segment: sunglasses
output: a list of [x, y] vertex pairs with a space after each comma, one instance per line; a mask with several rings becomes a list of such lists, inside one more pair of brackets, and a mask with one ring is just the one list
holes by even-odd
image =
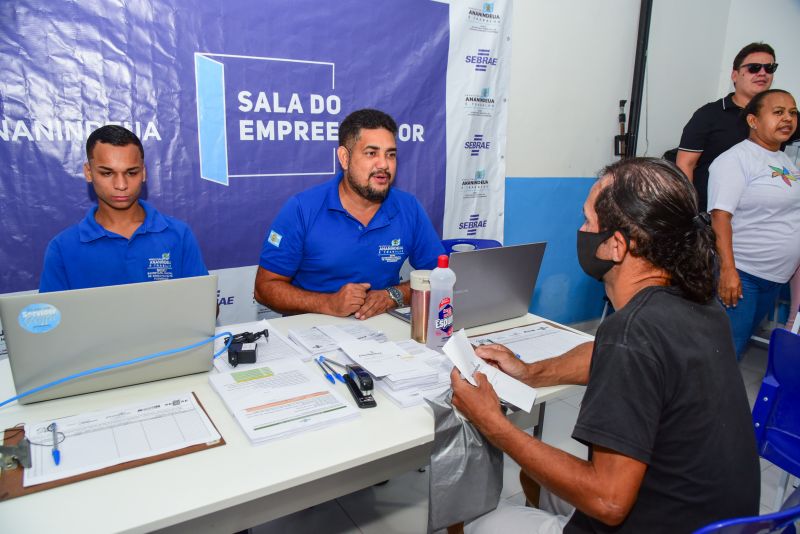
[[747, 64], [743, 64], [738, 68], [747, 68], [748, 72], [752, 74], [755, 74], [761, 71], [762, 67], [767, 74], [772, 74], [776, 71], [778, 67], [778, 63], [749, 63]]

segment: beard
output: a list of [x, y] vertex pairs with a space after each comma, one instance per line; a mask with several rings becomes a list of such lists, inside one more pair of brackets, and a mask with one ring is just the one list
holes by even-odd
[[[374, 188], [370, 185], [368, 180], [366, 185], [358, 184], [349, 172], [344, 173], [348, 183], [358, 195], [367, 200], [373, 202], [383, 202], [388, 195], [393, 185], [391, 172], [385, 171], [384, 173], [389, 178], [390, 182], [388, 186], [385, 190], [379, 190]], [[370, 177], [375, 173], [371, 173]]]

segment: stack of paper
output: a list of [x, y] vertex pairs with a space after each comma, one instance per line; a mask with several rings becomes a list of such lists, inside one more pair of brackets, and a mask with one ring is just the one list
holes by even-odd
[[[236, 324], [216, 328], [216, 333], [229, 332], [236, 334], [247, 332], [259, 332], [266, 329], [270, 332], [268, 338], [261, 338], [256, 341], [257, 358], [255, 364], [239, 364], [235, 368], [228, 363], [228, 355], [224, 352], [214, 360], [214, 367], [220, 372], [227, 372], [233, 370], [243, 370], [261, 366], [266, 362], [282, 358], [308, 360], [311, 356], [284, 337], [265, 320], [253, 322]], [[215, 353], [221, 349], [225, 343], [224, 338], [218, 338], [215, 342]]]
[[388, 340], [384, 333], [370, 328], [359, 321], [355, 320], [351, 322], [334, 325], [325, 325], [317, 326], [303, 330], [289, 330], [288, 334], [290, 339], [308, 352], [306, 362], [314, 356], [331, 353], [338, 349], [342, 340], [369, 340], [382, 343]]
[[395, 344], [406, 352], [407, 357], [412, 358], [428, 369], [426, 373], [420, 374], [425, 378], [412, 378], [408, 375], [397, 374], [389, 375], [382, 379], [376, 381], [378, 388], [395, 403], [402, 407], [406, 407], [424, 403], [425, 398], [435, 397], [450, 387], [450, 372], [453, 366], [446, 356], [430, 349], [414, 340], [406, 340]]
[[476, 345], [495, 344], [502, 344], [521, 356], [523, 361], [530, 363], [558, 356], [580, 344], [592, 341], [591, 337], [540, 322], [535, 324], [484, 335], [471, 337], [470, 341]]
[[364, 341], [354, 339], [347, 341], [341, 341], [340, 347], [353, 361], [365, 369], [375, 377], [381, 378], [390, 375], [394, 375], [410, 377], [418, 376], [420, 371], [427, 372], [429, 369], [410, 358], [402, 349], [392, 342], [380, 343], [372, 340]]
[[266, 365], [245, 370], [210, 375], [209, 380], [252, 443], [259, 443], [305, 431], [320, 428], [358, 416], [357, 409], [342, 399], [320, 375], [298, 360], [284, 359], [272, 360]]

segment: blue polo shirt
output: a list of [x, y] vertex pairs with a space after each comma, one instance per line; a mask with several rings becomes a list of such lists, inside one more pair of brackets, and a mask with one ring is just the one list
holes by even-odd
[[198, 276], [208, 274], [196, 239], [188, 226], [181, 221], [161, 214], [149, 203], [139, 200], [145, 212], [145, 220], [129, 239], [107, 230], [95, 221], [96, 205], [89, 209], [83, 220], [65, 230], [52, 239], [46, 250], [39, 291], [46, 292]]
[[312, 291], [329, 293], [338, 291], [344, 284], [370, 282], [372, 289], [382, 289], [399, 283], [399, 271], [406, 258], [410, 258], [411, 265], [419, 270], [435, 268], [438, 255], [444, 254], [443, 246], [425, 211], [413, 195], [392, 188], [369, 224], [365, 227], [344, 209], [337, 189], [343, 173], [339, 173], [334, 179], [291, 197], [281, 209], [265, 239], [259, 263], [263, 268], [283, 276], [290, 277], [293, 285]]

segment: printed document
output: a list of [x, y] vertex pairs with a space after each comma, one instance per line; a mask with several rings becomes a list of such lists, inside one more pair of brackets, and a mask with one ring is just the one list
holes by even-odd
[[390, 341], [379, 343], [375, 341], [365, 341], [353, 340], [351, 341], [343, 341], [340, 346], [343, 351], [354, 361], [376, 377], [391, 375], [397, 380], [432, 379], [434, 373], [424, 362], [407, 353], [396, 344]]
[[466, 379], [473, 385], [477, 385], [473, 375], [476, 371], [483, 373], [500, 398], [529, 413], [533, 406], [537, 393], [535, 389], [519, 381], [490, 365], [476, 355], [463, 329], [452, 336], [444, 346], [443, 351]]
[[535, 324], [483, 335], [471, 337], [470, 341], [475, 345], [500, 344], [504, 345], [517, 354], [519, 354], [524, 362], [531, 363], [558, 356], [580, 344], [592, 341], [592, 337], [556, 327], [542, 322]]
[[308, 356], [304, 358], [307, 362], [314, 356], [331, 353], [338, 349], [342, 341], [363, 340], [372, 340], [381, 343], [388, 339], [383, 332], [372, 329], [357, 320], [333, 325], [321, 325], [302, 330], [289, 330], [288, 335], [291, 340], [308, 352]]
[[343, 400], [332, 384], [327, 384], [320, 373], [313, 373], [314, 369], [297, 360], [289, 359], [281, 359], [268, 362], [264, 365], [246, 370], [209, 375], [210, 383], [239, 423], [251, 442], [258, 443], [325, 426], [358, 416], [357, 409]]
[[160, 400], [71, 416], [55, 420], [59, 441], [60, 463], [56, 466], [52, 456], [52, 432], [46, 428], [55, 421], [51, 420], [25, 424], [25, 434], [31, 442], [32, 467], [23, 471], [23, 486], [26, 487], [77, 475], [130, 461], [178, 450], [194, 445], [219, 441], [220, 436], [192, 393], [182, 393]]

